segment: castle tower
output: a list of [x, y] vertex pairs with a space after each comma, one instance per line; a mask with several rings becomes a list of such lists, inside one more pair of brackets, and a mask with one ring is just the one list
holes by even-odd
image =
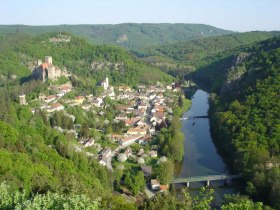
[[42, 64], [42, 60], [40, 59], [38, 59], [37, 62], [37, 66], [40, 66]]
[[56, 78], [56, 70], [54, 66], [50, 66], [49, 68], [48, 66], [48, 79], [52, 80]]
[[20, 94], [19, 97], [20, 105], [26, 105], [27, 104], [26, 101], [26, 97], [24, 93]]
[[52, 57], [50, 56], [45, 56], [45, 63], [52, 64]]

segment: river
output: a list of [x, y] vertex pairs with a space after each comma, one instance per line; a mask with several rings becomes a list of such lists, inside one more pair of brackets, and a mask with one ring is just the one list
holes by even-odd
[[[199, 119], [186, 120], [182, 120], [182, 131], [185, 135], [184, 150], [184, 157], [182, 163], [175, 165], [175, 177], [185, 177], [196, 176], [211, 175], [224, 174], [228, 172], [228, 168], [218, 153], [212, 140], [210, 132], [209, 118], [197, 118]], [[209, 106], [208, 101], [208, 93], [198, 89], [192, 97], [192, 105], [190, 109], [185, 113], [184, 113], [183, 117], [192, 116], [203, 116], [207, 115], [208, 110]], [[228, 194], [237, 193], [237, 189], [232, 186], [225, 187], [221, 181], [210, 182], [210, 186], [214, 188], [215, 192], [214, 194], [215, 200], [219, 203], [224, 194]], [[191, 183], [190, 186], [191, 191], [195, 192], [201, 187], [205, 185], [202, 183]]]

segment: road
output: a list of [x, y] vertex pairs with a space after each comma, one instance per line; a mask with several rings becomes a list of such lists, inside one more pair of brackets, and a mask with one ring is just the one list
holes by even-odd
[[148, 184], [145, 186], [145, 190], [144, 191], [147, 196], [149, 199], [153, 197], [154, 195], [155, 197], [155, 193], [149, 189]]

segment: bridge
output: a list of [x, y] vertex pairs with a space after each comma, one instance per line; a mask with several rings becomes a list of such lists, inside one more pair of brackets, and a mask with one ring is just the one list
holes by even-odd
[[203, 115], [199, 116], [189, 116], [180, 118], [180, 120], [189, 120], [190, 118], [190, 120], [194, 119], [203, 118], [208, 118], [208, 116], [206, 115]]
[[172, 183], [176, 184], [179, 183], [186, 183], [188, 188], [191, 182], [206, 182], [206, 186], [208, 186], [210, 185], [210, 181], [222, 180], [226, 181], [239, 178], [243, 177], [240, 175], [234, 175], [223, 174], [219, 175], [215, 175], [201, 176], [196, 176], [183, 178], [176, 178], [169, 182]]

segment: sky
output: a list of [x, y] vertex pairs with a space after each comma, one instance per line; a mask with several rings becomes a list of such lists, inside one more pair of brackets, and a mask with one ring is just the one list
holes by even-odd
[[81, 24], [107, 24], [130, 23], [198, 23], [211, 25], [220, 28], [241, 32], [259, 30], [265, 31], [280, 30], [280, 0], [0, 0], [0, 25], [14, 24], [37, 25]]

